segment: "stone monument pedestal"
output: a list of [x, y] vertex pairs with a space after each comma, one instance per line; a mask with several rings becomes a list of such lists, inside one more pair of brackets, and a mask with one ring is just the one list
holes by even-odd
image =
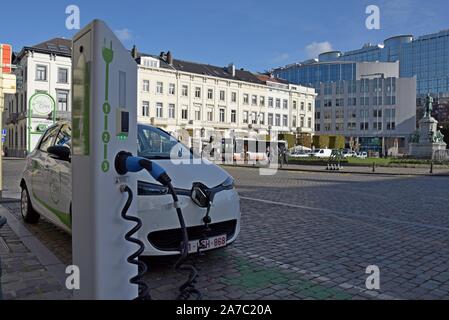
[[419, 121], [419, 130], [415, 134], [414, 140], [409, 145], [409, 154], [414, 157], [424, 159], [432, 159], [436, 151], [441, 150], [445, 150], [447, 145], [439, 138], [438, 121], [429, 115], [427, 115]]

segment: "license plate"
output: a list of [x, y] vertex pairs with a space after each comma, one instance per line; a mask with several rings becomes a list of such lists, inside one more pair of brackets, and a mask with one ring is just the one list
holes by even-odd
[[206, 240], [202, 240], [189, 241], [189, 253], [196, 253], [200, 244], [200, 241], [201, 241], [204, 246], [205, 247], [199, 250], [202, 251], [206, 251], [211, 250], [217, 248], [226, 246], [227, 242], [227, 236], [225, 235], [219, 235], [221, 236], [211, 237]]

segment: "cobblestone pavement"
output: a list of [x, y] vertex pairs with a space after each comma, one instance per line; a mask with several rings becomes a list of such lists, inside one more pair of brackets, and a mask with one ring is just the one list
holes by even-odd
[[1, 230], [0, 235], [0, 257], [2, 265], [2, 278], [1, 278], [3, 294], [3, 299], [9, 300], [22, 299], [66, 299], [70, 297], [70, 293], [53, 277], [52, 273], [43, 266], [37, 258], [34, 253], [29, 250], [11, 229], [7, 224]]
[[[449, 299], [449, 186], [449, 178], [421, 176], [387, 176], [348, 174], [313, 173], [281, 171], [274, 176], [260, 176], [258, 169], [226, 167], [228, 171], [234, 176], [241, 199], [242, 217], [242, 228], [238, 239], [232, 246], [193, 257], [200, 274], [197, 285], [206, 299]], [[175, 299], [178, 288], [188, 274], [173, 271], [174, 257], [163, 258], [145, 258], [150, 270], [145, 277], [154, 299]], [[65, 263], [70, 263], [70, 237], [44, 221], [29, 229]], [[366, 277], [365, 271], [368, 265], [377, 265], [380, 269], [380, 291], [368, 291], [365, 287]], [[8, 204], [10, 211], [18, 214], [17, 204]]]

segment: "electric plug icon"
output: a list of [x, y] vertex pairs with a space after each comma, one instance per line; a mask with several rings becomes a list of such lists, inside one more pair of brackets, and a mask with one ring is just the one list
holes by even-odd
[[102, 56], [106, 64], [110, 64], [113, 60], [113, 55], [112, 44], [112, 40], [110, 43], [110, 48], [107, 48], [106, 45], [106, 39], [105, 41], [105, 46], [103, 46], [102, 51]]

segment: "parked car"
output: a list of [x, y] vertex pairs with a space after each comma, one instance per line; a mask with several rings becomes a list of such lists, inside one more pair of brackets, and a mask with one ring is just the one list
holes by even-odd
[[[209, 238], [208, 249], [214, 249], [232, 243], [238, 236], [240, 229], [240, 214], [239, 197], [234, 187], [234, 180], [227, 172], [205, 159], [195, 159], [195, 164], [186, 164], [190, 161], [171, 161], [170, 154], [176, 154], [181, 159], [195, 156], [190, 150], [166, 132], [156, 127], [138, 124], [138, 155], [158, 163], [169, 175], [183, 205], [183, 211], [190, 239], [191, 252], [195, 251], [203, 232], [202, 218], [206, 215], [206, 208], [198, 206], [192, 198], [192, 185], [198, 182], [204, 184], [207, 189], [222, 186], [224, 190], [216, 194], [210, 214], [212, 222], [209, 226], [210, 230], [207, 234]], [[50, 126], [42, 136], [33, 152], [28, 156], [20, 184], [21, 188], [21, 213], [26, 223], [37, 223], [41, 216], [70, 233], [72, 216], [70, 147], [71, 149], [71, 125], [67, 121]], [[166, 188], [157, 182], [143, 170], [138, 175], [138, 214], [143, 224], [139, 237], [145, 244], [144, 255], [179, 255], [179, 245], [182, 237], [178, 219], [171, 203], [172, 199]], [[55, 153], [56, 146], [66, 146], [67, 154]]]
[[357, 153], [354, 151], [347, 149], [346, 148], [343, 152], [343, 156], [344, 158], [355, 157], [357, 156]]
[[303, 150], [299, 151], [299, 150], [290, 154], [290, 157], [295, 158], [305, 158], [310, 157], [311, 151], [307, 150]]
[[310, 156], [320, 158], [326, 158], [330, 157], [332, 153], [332, 149], [318, 149], [310, 154]]
[[360, 152], [357, 154], [357, 158], [359, 158], [363, 159], [367, 158], [368, 154], [367, 156], [367, 152], [363, 151], [364, 152]]

